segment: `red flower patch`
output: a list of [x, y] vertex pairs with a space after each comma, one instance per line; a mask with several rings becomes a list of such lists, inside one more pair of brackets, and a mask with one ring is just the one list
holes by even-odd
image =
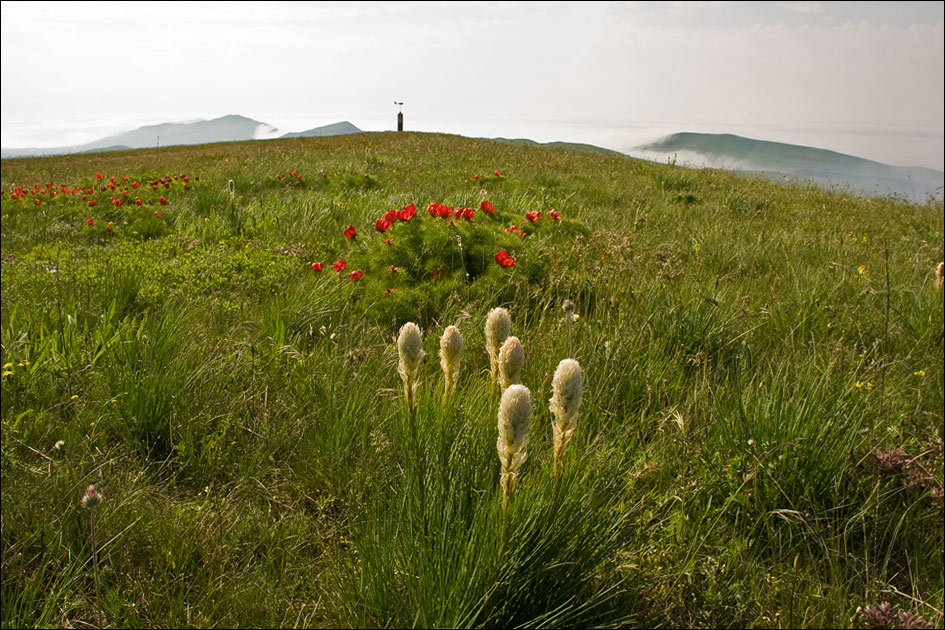
[[483, 200], [480, 204], [480, 210], [491, 214], [495, 212], [495, 209], [492, 203], [486, 200]]
[[354, 281], [360, 280], [363, 276], [363, 272], [359, 269], [354, 271], [349, 274], [349, 280]]
[[341, 272], [346, 268], [347, 264], [344, 259], [340, 259], [333, 264], [333, 267], [336, 272]]
[[350, 225], [344, 230], [344, 234], [346, 238], [350, 239], [356, 236], [356, 232], [355, 227]]
[[312, 270], [316, 272], [321, 272], [323, 269], [323, 264], [320, 262], [313, 262], [311, 266]]
[[515, 265], [517, 261], [512, 258], [504, 249], [500, 249], [494, 256], [496, 263], [503, 267], [510, 267]]

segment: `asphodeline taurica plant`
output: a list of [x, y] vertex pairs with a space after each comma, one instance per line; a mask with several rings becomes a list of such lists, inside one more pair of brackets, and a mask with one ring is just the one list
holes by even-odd
[[508, 311], [504, 308], [499, 307], [490, 311], [487, 317], [485, 328], [485, 333], [486, 345], [490, 360], [491, 375], [493, 384], [498, 383], [498, 358], [499, 352], [503, 344], [510, 334], [511, 330], [511, 323]]
[[458, 379], [460, 367], [460, 359], [462, 347], [462, 337], [459, 330], [456, 326], [450, 325], [445, 330], [440, 341], [440, 362], [444, 373], [445, 381], [444, 395], [443, 398], [444, 404], [456, 386]]
[[501, 465], [501, 484], [503, 492], [503, 512], [507, 507], [510, 497], [516, 483], [520, 468], [527, 458], [527, 446], [532, 414], [531, 393], [525, 385], [512, 385], [502, 395], [498, 413], [498, 432], [497, 449]]
[[525, 359], [525, 354], [521, 343], [518, 338], [514, 336], [510, 336], [504, 342], [499, 352], [498, 362], [499, 384], [503, 393], [512, 385], [520, 382]]
[[554, 475], [559, 476], [563, 469], [563, 464], [568, 444], [573, 434], [577, 424], [583, 392], [583, 374], [579, 363], [575, 360], [569, 358], [561, 361], [554, 374], [552, 386], [552, 397], [549, 402], [550, 410], [554, 417], [552, 425], [553, 435]]
[[412, 417], [415, 413], [416, 395], [420, 363], [425, 354], [423, 349], [422, 334], [416, 323], [408, 322], [401, 327], [398, 338], [398, 349], [399, 357], [398, 372], [403, 382], [405, 397], [409, 413]]

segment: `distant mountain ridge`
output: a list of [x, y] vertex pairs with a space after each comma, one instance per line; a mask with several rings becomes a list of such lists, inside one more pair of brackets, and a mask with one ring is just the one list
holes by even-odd
[[847, 189], [858, 194], [894, 196], [917, 201], [929, 198], [942, 200], [945, 173], [922, 167], [903, 167], [888, 165], [866, 159], [818, 148], [752, 139], [730, 134], [711, 134], [686, 132], [674, 134], [635, 149], [668, 158], [673, 154], [678, 155], [681, 163], [757, 173], [770, 177], [774, 174], [809, 180], [827, 187]]
[[361, 133], [361, 130], [346, 120], [341, 122], [315, 128], [300, 132], [287, 133], [278, 137], [283, 138], [314, 137], [319, 137], [357, 133]]
[[112, 135], [86, 144], [51, 148], [1, 148], [0, 153], [1, 158], [50, 155], [144, 148], [264, 139], [325, 136], [360, 133], [360, 129], [346, 121], [302, 131], [279, 135], [279, 130], [266, 123], [238, 115], [228, 115], [219, 118], [186, 123], [164, 123], [144, 126], [137, 129]]

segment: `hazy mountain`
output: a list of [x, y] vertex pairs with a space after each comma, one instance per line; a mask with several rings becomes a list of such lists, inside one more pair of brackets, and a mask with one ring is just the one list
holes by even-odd
[[342, 122], [315, 128], [300, 132], [287, 133], [278, 137], [283, 138], [310, 137], [317, 137], [358, 133], [362, 131], [348, 121], [342, 121]]
[[228, 115], [216, 119], [185, 123], [166, 123], [144, 126], [137, 129], [112, 135], [83, 145], [49, 148], [0, 149], [0, 158], [45, 155], [53, 155], [177, 145], [187, 145], [284, 137], [327, 136], [361, 132], [358, 128], [346, 121], [297, 133], [291, 133], [280, 136], [277, 129], [266, 123], [238, 115]]
[[911, 200], [922, 200], [928, 198], [942, 199], [945, 173], [922, 167], [897, 167], [857, 157], [817, 148], [751, 139], [729, 134], [677, 133], [640, 147], [630, 153], [663, 161], [676, 155], [678, 161], [689, 165], [760, 173], [768, 177], [789, 177], [812, 181], [820, 185], [866, 195], [896, 196]]

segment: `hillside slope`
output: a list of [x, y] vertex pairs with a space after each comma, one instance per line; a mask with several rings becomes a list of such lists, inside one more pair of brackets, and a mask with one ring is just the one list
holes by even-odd
[[[942, 516], [945, 418], [944, 305], [935, 270], [945, 253], [943, 204], [856, 197], [724, 171], [694, 169], [579, 148], [390, 131], [5, 160], [0, 175], [0, 489], [0, 627], [727, 628], [942, 627], [945, 527]], [[508, 327], [486, 325], [498, 307], [507, 309]], [[463, 343], [442, 343], [448, 326], [457, 327]]]

